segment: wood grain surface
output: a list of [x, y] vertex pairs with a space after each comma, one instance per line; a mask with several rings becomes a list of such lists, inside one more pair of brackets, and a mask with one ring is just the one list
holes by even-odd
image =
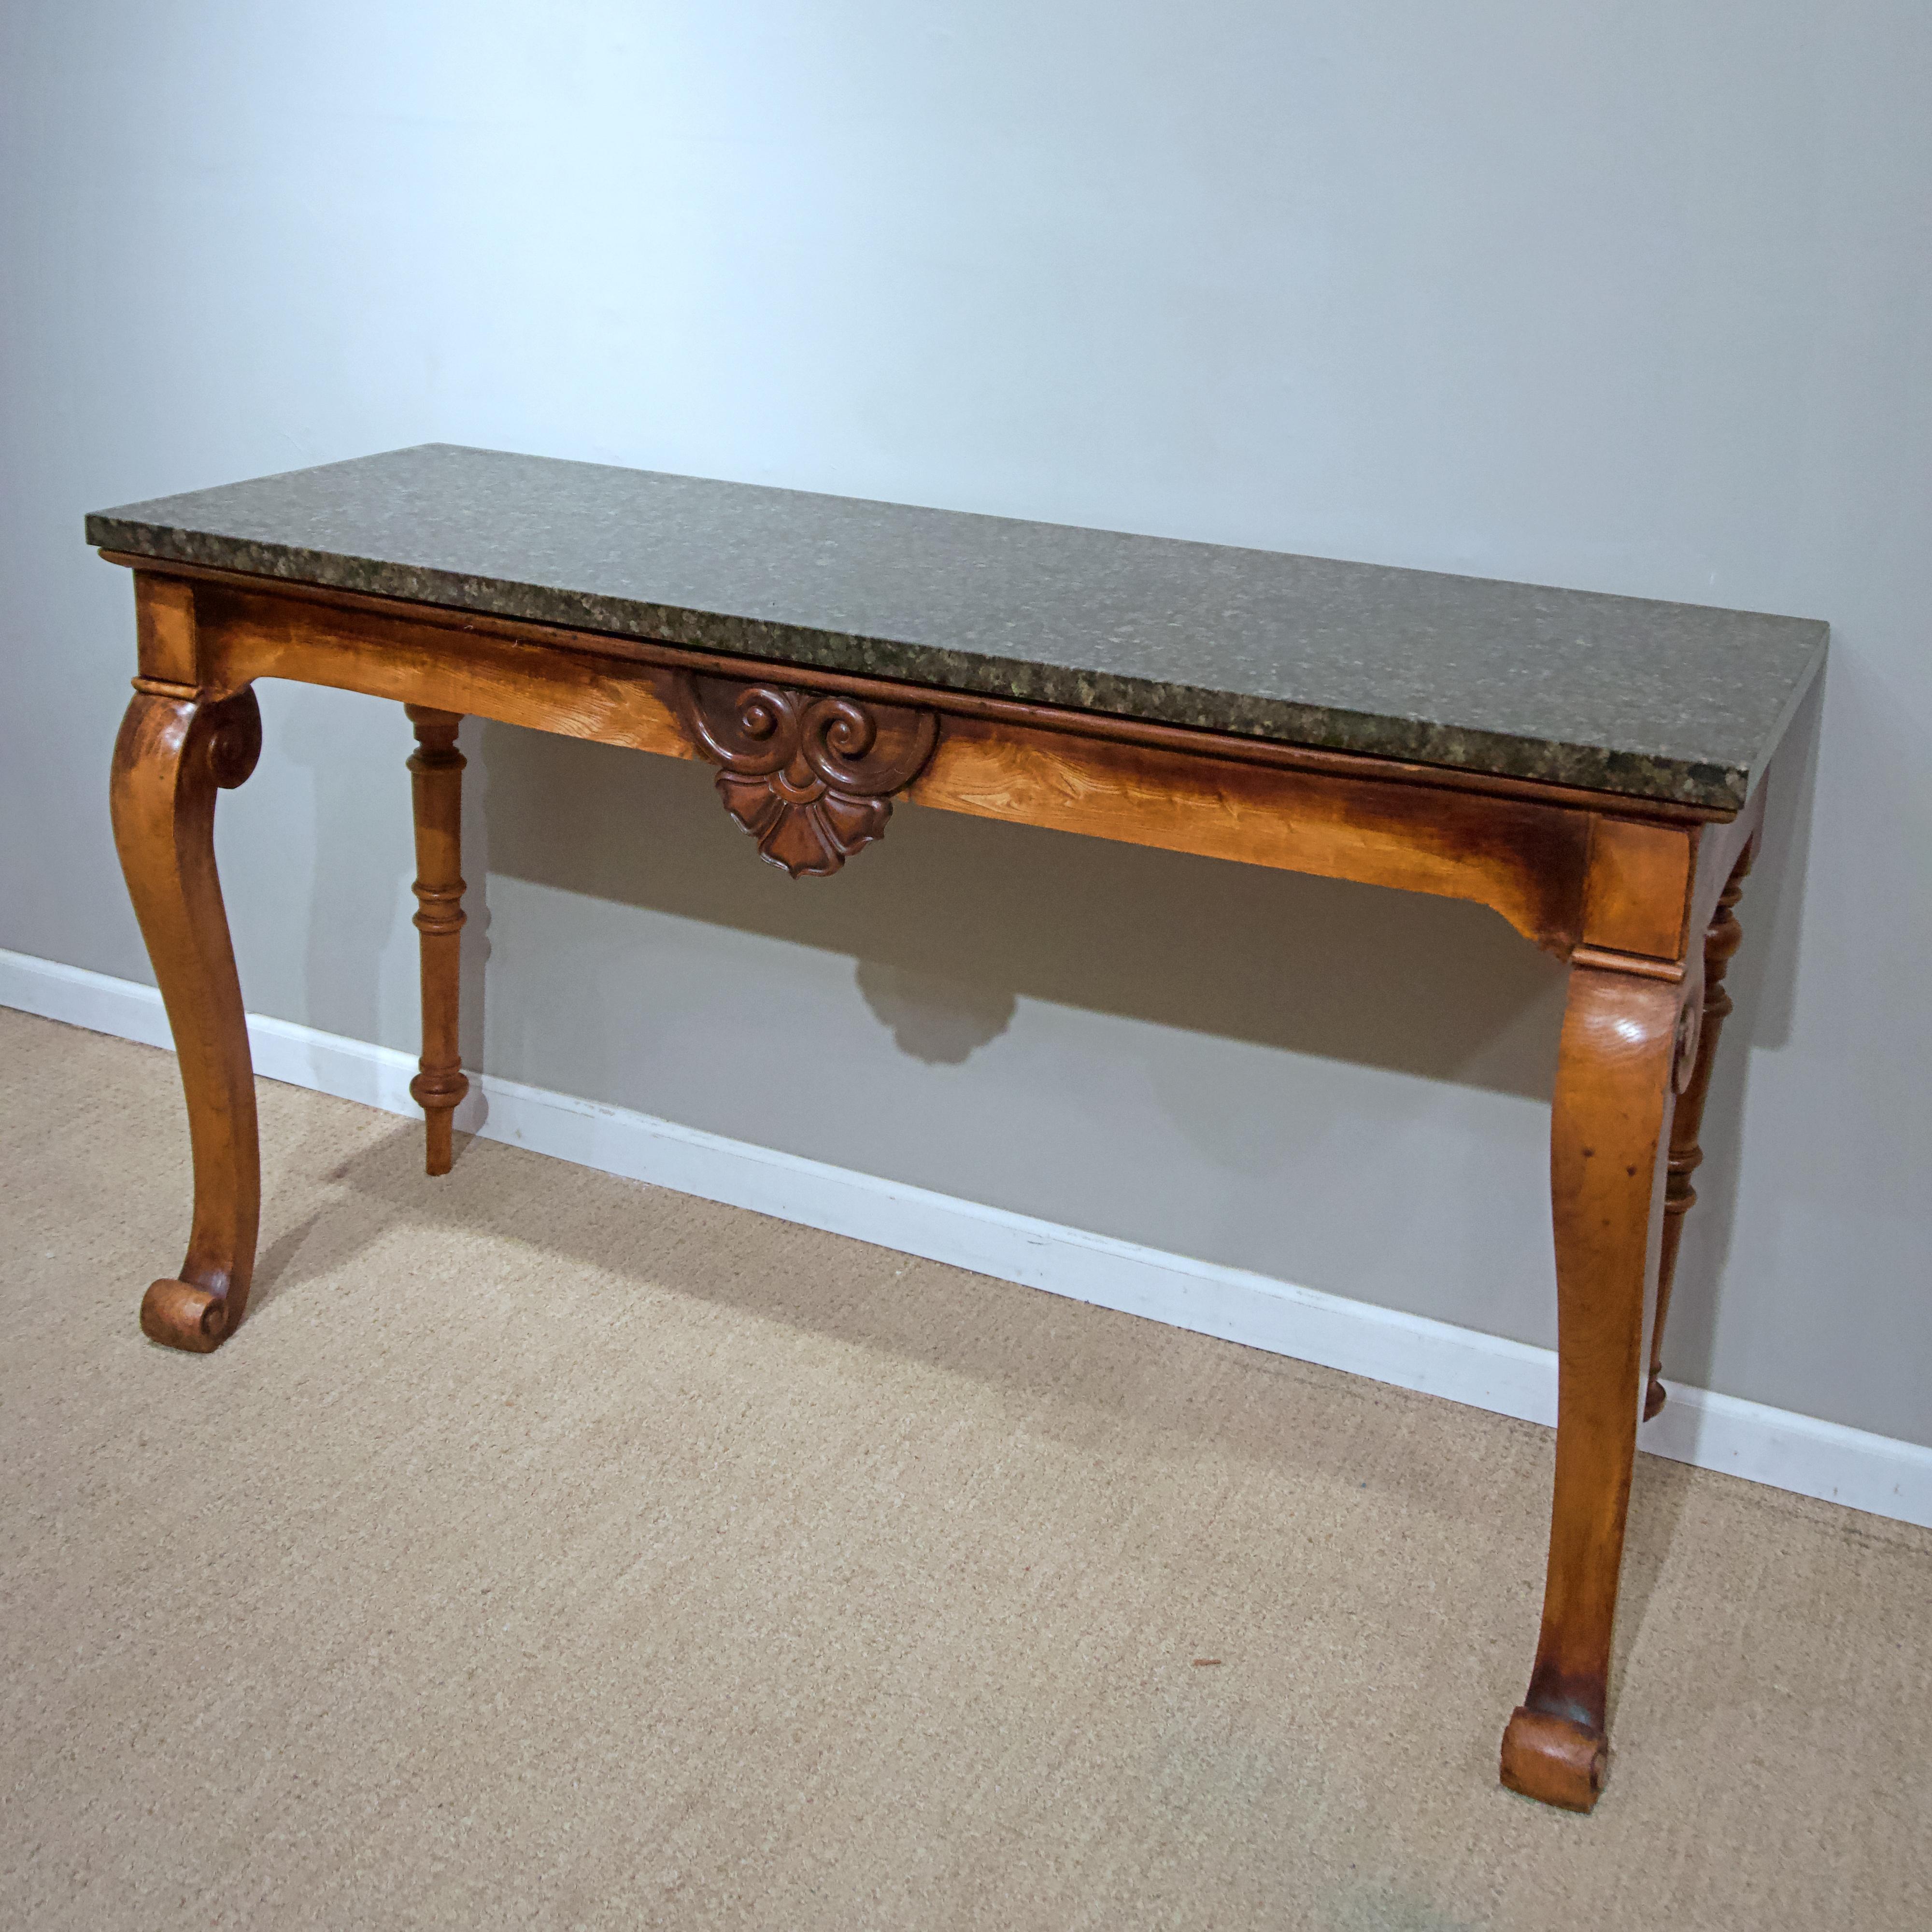
[[829, 875], [885, 831], [895, 800], [1224, 860], [1463, 898], [1488, 906], [1570, 968], [1552, 1123], [1551, 1180], [1558, 1294], [1559, 1414], [1548, 1576], [1530, 1689], [1504, 1735], [1503, 1782], [1549, 1804], [1588, 1810], [1604, 1782], [1612, 1636], [1638, 1419], [1658, 1372], [1661, 1333], [1725, 995], [1723, 976], [1738, 940], [1733, 910], [1762, 809], [1762, 788], [1738, 817], [1645, 801], [817, 671], [183, 566], [143, 564], [136, 573], [140, 674], [115, 756], [113, 814], [122, 863], [178, 1047], [196, 1161], [194, 1226], [181, 1272], [148, 1289], [142, 1324], [156, 1341], [205, 1351], [232, 1332], [245, 1307], [259, 1197], [247, 1032], [212, 851], [215, 792], [246, 777], [260, 742], [251, 682], [271, 676], [360, 692], [405, 704], [418, 740], [412, 771], [423, 997], [423, 1054], [412, 1091], [425, 1111], [428, 1172], [450, 1168], [452, 1112], [467, 1088], [458, 1052], [458, 980], [462, 925], [460, 719], [466, 714], [715, 764], [723, 806], [794, 876]]
[[411, 704], [405, 707], [415, 731], [418, 749], [410, 757], [417, 871], [412, 889], [418, 905], [412, 922], [419, 934], [422, 1047], [418, 1072], [411, 1082], [410, 1094], [425, 1112], [425, 1171], [432, 1176], [448, 1174], [453, 1163], [453, 1112], [467, 1093], [469, 1082], [461, 1068], [458, 1035], [460, 935], [466, 920], [461, 904], [466, 884], [460, 874], [461, 775], [466, 762], [455, 746], [460, 718], [452, 713]]

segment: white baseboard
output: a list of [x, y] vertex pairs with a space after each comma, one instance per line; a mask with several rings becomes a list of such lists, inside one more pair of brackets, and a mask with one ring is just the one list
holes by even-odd
[[[638, 1114], [484, 1075], [458, 1114], [458, 1127], [569, 1161], [1499, 1413], [1550, 1425], [1556, 1417], [1555, 1354], [1510, 1340], [882, 1180]], [[1922, 1526], [1932, 1527], [1932, 1449], [1703, 1390], [1672, 1384], [1670, 1403], [1640, 1438], [1648, 1452]], [[255, 1066], [260, 1075], [407, 1116], [416, 1112], [406, 1090], [416, 1062], [402, 1052], [264, 1016], [249, 1018]], [[172, 1046], [158, 993], [150, 986], [0, 950], [0, 1004], [149, 1045]]]

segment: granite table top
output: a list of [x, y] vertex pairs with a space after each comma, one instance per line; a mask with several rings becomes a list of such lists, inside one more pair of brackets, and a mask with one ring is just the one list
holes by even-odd
[[1826, 653], [1829, 626], [1821, 622], [921, 508], [434, 443], [104, 511], [86, 518], [88, 542], [113, 550], [800, 665], [1729, 811], [1742, 808]]

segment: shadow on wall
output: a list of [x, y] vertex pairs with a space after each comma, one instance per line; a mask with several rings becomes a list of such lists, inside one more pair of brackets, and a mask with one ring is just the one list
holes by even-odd
[[[401, 707], [349, 694], [266, 680], [261, 684], [270, 754], [279, 766], [308, 775], [306, 824], [284, 827], [288, 836], [305, 836], [319, 856], [313, 866], [253, 878], [244, 918], [260, 916], [262, 895], [300, 889], [307, 896], [298, 917], [305, 938], [296, 1008], [310, 1024], [358, 1040], [382, 1039], [382, 987], [374, 962], [400, 946], [409, 958], [413, 979], [416, 938], [408, 925], [416, 904], [390, 863], [370, 862], [378, 854], [406, 863], [411, 843], [411, 788], [407, 761], [416, 741]], [[479, 733], [494, 728], [470, 718], [463, 727], [459, 746], [469, 760], [463, 788], [464, 938], [461, 956], [460, 1045], [465, 1066], [485, 1066], [484, 978], [488, 956], [490, 846], [487, 760], [476, 754]], [[374, 748], [373, 782], [369, 761], [331, 756], [330, 747], [344, 728], [356, 732], [358, 752]], [[268, 914], [297, 916], [293, 900]], [[260, 794], [244, 796], [251, 809]]]
[[[304, 936], [298, 1010], [311, 1025], [353, 1039], [371, 1041], [382, 1038], [381, 986], [375, 962], [387, 951], [415, 943], [406, 922], [414, 904], [398, 895], [390, 865], [340, 862], [342, 858], [406, 849], [410, 833], [410, 788], [406, 761], [414, 741], [400, 707], [311, 686], [264, 680], [255, 688], [263, 702], [268, 757], [280, 770], [307, 774], [308, 799], [292, 784], [282, 792], [292, 816], [284, 830], [296, 835], [295, 815], [306, 802], [306, 824], [300, 828], [316, 856], [302, 875], [308, 898], [300, 928]], [[376, 790], [362, 765], [331, 754], [333, 734], [346, 723], [370, 735], [387, 754], [385, 784]], [[260, 795], [243, 792], [240, 809], [255, 810]], [[262, 908], [254, 903], [242, 910], [245, 918], [260, 917]], [[244, 970], [244, 993], [249, 993], [253, 976]]]
[[1022, 997], [1545, 1100], [1551, 1088], [1564, 970], [1484, 908], [901, 806], [883, 842], [864, 850], [834, 879], [793, 880], [762, 861], [718, 800], [710, 767], [490, 724], [482, 728], [478, 764], [488, 766], [493, 869], [550, 886], [853, 956], [859, 991], [904, 1052], [928, 1064], [956, 1064], [1005, 1029]]
[[914, 968], [861, 959], [855, 970], [855, 983], [872, 1013], [890, 1030], [899, 1051], [929, 1065], [963, 1065], [974, 1052], [1005, 1032], [1017, 1010], [1017, 995], [1010, 990], [983, 986]]
[[1710, 1383], [1722, 1288], [1736, 1226], [1736, 1204], [1744, 1148], [1744, 1109], [1752, 1054], [1781, 1048], [1790, 1038], [1827, 669], [1814, 685], [1789, 729], [1768, 794], [1759, 850], [1736, 912], [1744, 936], [1726, 981], [1734, 1002], [1715, 1061], [1700, 1138], [1705, 1158], [1694, 1178], [1697, 1199], [1684, 1229], [1667, 1328], [1664, 1366], [1666, 1378], [1704, 1388]]
[[[958, 1066], [1010, 1026], [1021, 998], [1546, 1102], [1555, 1076], [1565, 972], [1484, 908], [901, 806], [883, 843], [865, 850], [834, 879], [793, 880], [761, 861], [716, 796], [710, 768], [485, 722], [472, 726], [470, 879], [480, 911], [483, 801], [487, 798], [490, 870], [556, 889], [850, 958], [857, 991], [900, 1052], [928, 1066]], [[1749, 1052], [1779, 1048], [1790, 1033], [1822, 697], [1814, 692], [1794, 724], [1768, 808], [1759, 866], [1742, 908], [1747, 940], [1730, 976], [1736, 1003], [1706, 1119], [1699, 1207], [1688, 1229], [1666, 1363], [1672, 1379], [1707, 1383], [1717, 1326], [1716, 1292], [1733, 1234]], [[483, 1005], [466, 985], [466, 1015]]]

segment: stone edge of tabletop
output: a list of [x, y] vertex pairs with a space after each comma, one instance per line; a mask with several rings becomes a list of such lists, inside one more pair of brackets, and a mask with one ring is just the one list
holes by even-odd
[[1580, 740], [1547, 739], [1059, 665], [445, 570], [142, 520], [138, 502], [86, 514], [86, 542], [102, 550], [254, 576], [761, 660], [1198, 730], [1295, 747], [1384, 758], [1477, 776], [1515, 778], [1602, 793], [1609, 797], [1735, 813], [1744, 807], [1825, 658], [1831, 628], [1822, 620], [1780, 617], [1778, 622], [1814, 629], [1816, 643], [1772, 730], [1746, 764], [1628, 751]]

